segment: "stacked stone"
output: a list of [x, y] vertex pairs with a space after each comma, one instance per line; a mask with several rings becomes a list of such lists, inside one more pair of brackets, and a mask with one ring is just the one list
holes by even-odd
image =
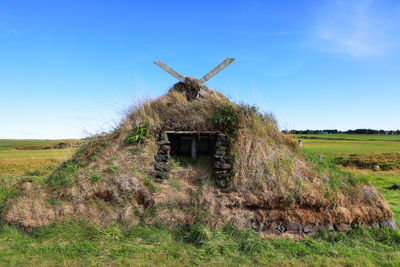
[[221, 188], [226, 188], [227, 186], [227, 179], [228, 177], [231, 173], [232, 169], [232, 165], [230, 164], [229, 147], [229, 142], [227, 136], [223, 134], [218, 134], [216, 139], [215, 150], [214, 175], [217, 186]]
[[[322, 230], [342, 232], [348, 231], [354, 228], [358, 227], [358, 225], [353, 225], [349, 223], [335, 223], [320, 225], [316, 224], [312, 225], [306, 225], [294, 223], [289, 222], [270, 226], [268, 226], [265, 224], [256, 220], [251, 220], [251, 228], [258, 232], [264, 232], [270, 234], [280, 235], [284, 233], [303, 236], [309, 235], [313, 235], [317, 233]], [[375, 229], [380, 227], [392, 230], [397, 230], [399, 229], [395, 220], [393, 219], [384, 220], [379, 222], [374, 223], [370, 223], [367, 225], [362, 225], [365, 227], [371, 229]]]
[[163, 180], [168, 178], [168, 172], [170, 168], [170, 165], [168, 161], [170, 156], [169, 155], [171, 147], [170, 148], [170, 143], [168, 139], [168, 135], [164, 132], [160, 133], [158, 141], [159, 149], [156, 155], [155, 156], [155, 171], [154, 175], [157, 181], [161, 182]]

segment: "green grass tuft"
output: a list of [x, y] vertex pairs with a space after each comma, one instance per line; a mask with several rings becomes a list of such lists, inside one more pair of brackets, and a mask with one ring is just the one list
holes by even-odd
[[75, 180], [76, 178], [74, 174], [80, 169], [79, 165], [73, 160], [70, 160], [65, 162], [57, 169], [50, 175], [47, 181], [51, 187], [56, 188], [60, 188], [67, 185], [68, 186], [72, 186], [75, 184]]
[[155, 183], [154, 180], [154, 178], [147, 177], [144, 179], [144, 183], [147, 187], [151, 193], [153, 193], [157, 192], [159, 188], [158, 187]]
[[90, 181], [94, 184], [101, 179], [101, 176], [97, 174], [92, 174], [90, 177]]

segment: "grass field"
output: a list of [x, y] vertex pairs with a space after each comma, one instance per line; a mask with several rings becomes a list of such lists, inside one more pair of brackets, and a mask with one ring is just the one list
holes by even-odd
[[195, 225], [186, 229], [171, 230], [162, 226], [156, 227], [136, 226], [129, 230], [124, 230], [117, 226], [112, 226], [100, 228], [89, 224], [71, 222], [67, 224], [43, 228], [29, 236], [11, 227], [4, 225], [0, 227], [0, 261], [3, 265], [14, 266], [18, 265], [41, 266], [119, 266], [123, 265], [136, 266], [241, 266], [386, 266], [398, 266], [400, 262], [400, 234], [381, 230], [373, 231], [368, 231], [361, 229], [342, 234], [324, 232], [313, 238], [306, 238], [300, 241], [286, 238], [261, 238], [251, 230], [240, 230], [230, 226], [217, 231], [212, 231], [205, 225]]
[[353, 140], [357, 140], [362, 141], [360, 140], [369, 141], [385, 141], [383, 140], [390, 141], [400, 141], [400, 135], [372, 135], [352, 134], [296, 134], [298, 135], [294, 135], [299, 138], [303, 137], [308, 138], [313, 138], [324, 139], [322, 138], [329, 139], [342, 139]]
[[44, 174], [53, 169], [61, 162], [71, 157], [76, 148], [58, 149], [53, 148], [60, 143], [66, 143], [73, 147], [77, 142], [77, 140], [0, 140], [0, 175], [19, 175], [28, 172], [35, 172], [39, 174]]
[[[400, 231], [392, 232], [384, 229], [368, 230], [362, 228], [353, 230], [346, 233], [322, 232], [318, 236], [297, 241], [290, 238], [261, 238], [252, 230], [240, 229], [230, 226], [214, 231], [204, 224], [195, 224], [188, 228], [170, 229], [163, 226], [151, 227], [139, 225], [128, 230], [116, 225], [101, 227], [91, 224], [71, 221], [67, 223], [40, 228], [31, 235], [19, 231], [11, 226], [0, 224], [0, 266], [7, 266], [93, 266], [119, 266], [123, 265], [146, 266], [191, 266], [195, 265], [206, 266], [323, 266], [400, 266]], [[22, 144], [16, 141], [2, 140], [0, 144], [0, 210], [8, 198], [17, 194], [19, 181], [28, 178], [35, 180], [42, 180], [42, 174], [51, 169], [59, 162], [70, 157], [74, 149], [19, 150], [15, 147]], [[394, 140], [376, 141], [328, 140], [303, 139], [303, 149], [313, 153], [326, 155], [326, 160], [342, 155], [349, 155], [357, 151], [361, 153], [398, 153], [400, 148], [391, 146], [400, 143]], [[400, 190], [395, 191], [388, 188], [395, 182], [400, 180], [400, 174], [398, 170], [376, 172], [371, 170], [354, 168], [345, 168], [365, 177], [384, 194], [396, 216], [397, 221], [400, 222]], [[20, 165], [15, 165], [11, 171], [3, 167], [13, 161], [20, 161]], [[28, 140], [23, 144], [33, 145], [29, 142], [44, 142]], [[37, 171], [40, 166], [42, 172]]]
[[[315, 153], [330, 157], [345, 156], [357, 153], [391, 153], [400, 152], [400, 136], [370, 135], [359, 137], [359, 135], [325, 135], [323, 134], [319, 135], [309, 135], [319, 137], [318, 139], [312, 139], [304, 138], [304, 134], [296, 137], [301, 139], [304, 147], [307, 150]], [[349, 136], [353, 138], [346, 140], [339, 140], [334, 138], [340, 138], [344, 139]], [[383, 139], [388, 138], [390, 139]]]

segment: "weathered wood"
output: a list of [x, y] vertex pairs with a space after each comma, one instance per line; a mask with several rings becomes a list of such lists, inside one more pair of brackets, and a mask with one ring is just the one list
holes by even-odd
[[176, 78], [180, 81], [184, 83], [185, 83], [185, 77], [184, 77], [165, 64], [163, 62], [159, 61], [154, 61], [154, 63]]
[[191, 156], [193, 160], [197, 160], [197, 153], [196, 136], [193, 135], [192, 137], [191, 150]]
[[215, 134], [218, 132], [208, 131], [164, 131], [165, 133], [170, 134]]
[[[235, 59], [236, 58], [227, 58], [221, 63], [216, 67], [200, 79], [198, 82], [201, 86], [203, 84], [210, 79], [227, 66], [232, 63]], [[171, 68], [162, 62], [160, 61], [154, 61], [154, 63], [167, 72], [176, 78], [180, 81], [184, 83], [186, 83], [186, 78], [181, 75]], [[203, 93], [203, 96], [207, 94], [208, 93], [203, 90], [202, 95]]]
[[200, 89], [199, 94], [200, 96], [205, 97], [210, 94], [203, 89]]
[[236, 59], [234, 58], [227, 58], [220, 64], [203, 77], [199, 80], [200, 85], [204, 84], [207, 81], [214, 76], [223, 69], [230, 64]]

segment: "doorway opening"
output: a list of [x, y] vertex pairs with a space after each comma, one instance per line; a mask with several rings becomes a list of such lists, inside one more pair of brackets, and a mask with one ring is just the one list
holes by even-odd
[[155, 171], [154, 176], [160, 181], [169, 178], [170, 163], [168, 159], [172, 158], [180, 163], [178, 165], [185, 166], [189, 166], [193, 164], [198, 164], [211, 167], [213, 171], [213, 175], [216, 183], [220, 188], [226, 188], [227, 184], [227, 179], [232, 173], [232, 164], [229, 151], [230, 151], [230, 142], [228, 138], [225, 134], [216, 132], [179, 131], [178, 131], [166, 131], [160, 133], [158, 140], [159, 148], [157, 153], [155, 156]]
[[171, 149], [170, 154], [171, 157], [190, 157], [194, 160], [197, 160], [198, 157], [203, 155], [208, 156], [213, 156], [215, 152], [215, 147], [216, 137], [215, 133], [211, 133], [187, 132], [166, 132], [169, 140]]

